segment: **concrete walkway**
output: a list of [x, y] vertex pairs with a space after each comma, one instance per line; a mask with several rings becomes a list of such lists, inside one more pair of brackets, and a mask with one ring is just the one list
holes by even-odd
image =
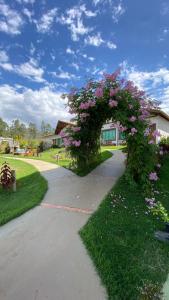
[[101, 286], [100, 280], [78, 234], [79, 229], [86, 223], [90, 215], [98, 206], [103, 198], [124, 171], [124, 156], [121, 151], [114, 151], [113, 157], [106, 161], [87, 176], [82, 178], [77, 176], [68, 170], [50, 163], [37, 160], [24, 160], [35, 166], [48, 181], [49, 188], [41, 205], [5, 225], [0, 228], [0, 300], [106, 300], [106, 293], [104, 287]]

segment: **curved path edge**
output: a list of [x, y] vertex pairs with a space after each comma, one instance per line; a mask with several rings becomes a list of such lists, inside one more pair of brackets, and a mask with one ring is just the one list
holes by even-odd
[[106, 293], [104, 287], [101, 285], [100, 280], [78, 234], [79, 229], [86, 223], [89, 217], [90, 213], [97, 209], [98, 206], [104, 197], [124, 171], [124, 156], [121, 151], [114, 151], [113, 157], [109, 159], [99, 166], [85, 177], [78, 177], [70, 171], [56, 165], [38, 160], [21, 159], [26, 162], [33, 164], [47, 180], [49, 188], [41, 205], [0, 228], [0, 300], [43, 300], [47, 299], [52, 300], [106, 300]]

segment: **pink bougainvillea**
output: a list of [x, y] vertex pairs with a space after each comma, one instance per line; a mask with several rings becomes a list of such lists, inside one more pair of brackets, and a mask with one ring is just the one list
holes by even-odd
[[109, 102], [109, 106], [112, 107], [117, 107], [118, 103], [117, 101], [113, 100], [110, 99]]
[[96, 99], [97, 98], [102, 98], [103, 96], [103, 88], [99, 87], [98, 87], [95, 92]]

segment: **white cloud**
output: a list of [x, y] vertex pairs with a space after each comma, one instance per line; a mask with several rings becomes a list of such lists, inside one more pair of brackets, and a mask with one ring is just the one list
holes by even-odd
[[38, 62], [35, 60], [31, 58], [28, 62], [18, 65], [17, 64], [14, 68], [15, 73], [17, 73], [19, 75], [29, 79], [33, 81], [40, 82], [44, 82], [45, 80], [43, 78], [44, 70], [40, 67], [38, 66]]
[[98, 47], [102, 45], [104, 45], [110, 49], [116, 49], [117, 47], [118, 46], [114, 43], [113, 42], [104, 40], [101, 36], [101, 33], [99, 32], [95, 35], [90, 35], [85, 38], [84, 43], [87, 45], [89, 45], [93, 46]]
[[7, 51], [1, 50], [0, 51], [0, 63], [4, 63], [8, 62], [9, 58], [6, 52]]
[[107, 47], [110, 49], [116, 49], [117, 47], [118, 46], [114, 43], [109, 41], [107, 43]]
[[34, 12], [29, 10], [30, 9], [24, 8], [23, 10], [23, 14], [26, 15], [30, 23], [34, 22], [33, 21], [32, 18], [34, 14]]
[[69, 46], [66, 50], [67, 55], [68, 54], [70, 54], [74, 55], [75, 53], [74, 49], [73, 51]]
[[23, 4], [35, 4], [33, 3], [37, 0], [16, 0], [18, 3]]
[[[9, 58], [7, 55], [6, 60], [7, 61], [0, 61], [0, 67], [7, 71], [9, 71], [33, 81], [40, 82], [45, 82], [44, 77], [43, 79], [44, 70], [40, 67], [39, 66], [37, 61], [31, 58], [28, 62], [23, 63], [19, 65], [13, 65], [9, 62]], [[2, 54], [2, 58], [5, 57], [3, 53]]]
[[38, 90], [33, 90], [28, 88], [20, 87], [15, 87], [8, 85], [0, 85], [0, 97], [1, 117], [9, 121], [13, 119], [18, 118], [27, 123], [32, 122], [38, 123], [39, 125], [43, 118], [47, 122], [51, 122], [54, 127], [59, 119], [65, 119], [69, 120], [70, 118], [67, 108], [64, 107], [67, 102], [68, 101], [61, 98], [61, 92], [56, 92], [49, 88], [50, 87], [45, 87]]
[[61, 79], [68, 79], [66, 80], [76, 79], [74, 78], [78, 79], [78, 77], [73, 74], [70, 73], [66, 71], [63, 71], [61, 67], [58, 68], [59, 72], [50, 72], [50, 74], [51, 74], [55, 77]]
[[145, 90], [148, 94], [151, 97], [157, 99], [157, 100], [162, 102], [162, 107], [165, 108], [167, 103], [168, 107], [168, 111], [169, 109], [169, 70], [165, 67], [152, 71], [139, 71], [138, 68], [134, 67], [130, 67], [126, 61], [125, 61], [121, 64], [122, 70], [122, 75], [127, 77], [127, 79], [132, 81], [141, 89]]
[[23, 24], [23, 21], [21, 16], [16, 10], [12, 9], [6, 4], [5, 4], [3, 0], [1, 0], [0, 3], [0, 31], [7, 33], [7, 34], [16, 35], [21, 33], [21, 28]]
[[86, 54], [82, 54], [82, 57], [89, 60], [93, 62], [95, 59], [94, 57], [89, 56]]
[[79, 68], [79, 65], [75, 63], [72, 63], [71, 66], [74, 67], [78, 72]]
[[50, 10], [45, 14], [43, 15], [39, 21], [35, 21], [37, 28], [38, 32], [45, 33], [50, 32], [52, 26], [57, 14], [57, 8], [54, 8]]
[[125, 12], [125, 8], [124, 8], [121, 0], [118, 4], [113, 7], [112, 12], [112, 17], [115, 23], [118, 23], [119, 19]]
[[90, 45], [98, 47], [105, 42], [104, 41], [102, 38], [100, 33], [95, 34], [97, 35], [88, 36], [84, 39], [86, 40], [84, 40], [86, 45]]
[[112, 13], [112, 18], [116, 24], [117, 23], [118, 23], [120, 17], [125, 13], [125, 9], [123, 5], [123, 0], [93, 0], [93, 4], [98, 7], [101, 6], [99, 9], [100, 13], [107, 13], [108, 11]]
[[81, 4], [83, 5], [75, 6], [73, 8], [66, 10], [65, 14], [63, 14], [59, 19], [58, 17], [58, 22], [59, 22], [64, 25], [68, 25], [67, 26], [71, 33], [71, 37], [73, 41], [78, 41], [80, 36], [88, 34], [89, 32], [93, 30], [93, 28], [88, 27], [84, 25], [83, 16], [90, 17], [88, 18], [94, 17], [98, 14], [96, 13], [86, 9], [86, 8], [85, 4]]

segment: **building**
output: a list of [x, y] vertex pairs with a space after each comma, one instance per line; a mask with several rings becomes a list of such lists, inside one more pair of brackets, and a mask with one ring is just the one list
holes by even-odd
[[59, 136], [61, 135], [59, 135], [61, 131], [65, 128], [70, 127], [68, 126], [73, 126], [73, 123], [68, 122], [64, 121], [61, 121], [59, 120], [56, 126], [55, 133], [50, 135], [44, 136], [42, 139], [45, 144], [45, 147], [46, 149], [52, 147], [62, 147], [63, 145], [63, 139]]
[[[150, 115], [149, 119], [151, 123], [151, 127], [153, 130], [157, 130], [161, 133], [161, 137], [160, 137], [156, 137], [156, 143], [158, 143], [162, 137], [168, 137], [169, 135], [169, 115], [162, 111], [157, 109], [155, 111], [154, 109], [150, 111]], [[125, 142], [125, 133], [119, 131], [115, 124], [111, 123], [113, 122], [109, 122], [105, 124], [104, 124], [101, 131], [101, 144], [104, 145], [117, 145], [124, 144]], [[63, 141], [59, 134], [63, 129], [70, 126], [74, 126], [74, 123], [67, 122], [59, 120], [56, 127], [55, 132], [54, 134], [43, 137], [43, 140], [46, 144], [46, 148], [49, 148], [53, 146], [57, 146], [59, 147], [63, 146]]]
[[[160, 143], [159, 142], [162, 136], [163, 137], [168, 137], [169, 135], [169, 115], [162, 111], [157, 109], [154, 109], [150, 111], [150, 115], [148, 119], [149, 119], [151, 123], [151, 127], [153, 130], [157, 130], [161, 133], [161, 137], [160, 137], [156, 137], [156, 143]], [[124, 143], [125, 141], [125, 134], [120, 132], [112, 122], [107, 122], [109, 123], [104, 124], [102, 128], [101, 135], [101, 143], [104, 145], [119, 145]]]
[[10, 148], [10, 152], [13, 153], [19, 148], [19, 143], [13, 140], [15, 139], [11, 138], [0, 137], [0, 144], [3, 142], [7, 142], [8, 143]]

